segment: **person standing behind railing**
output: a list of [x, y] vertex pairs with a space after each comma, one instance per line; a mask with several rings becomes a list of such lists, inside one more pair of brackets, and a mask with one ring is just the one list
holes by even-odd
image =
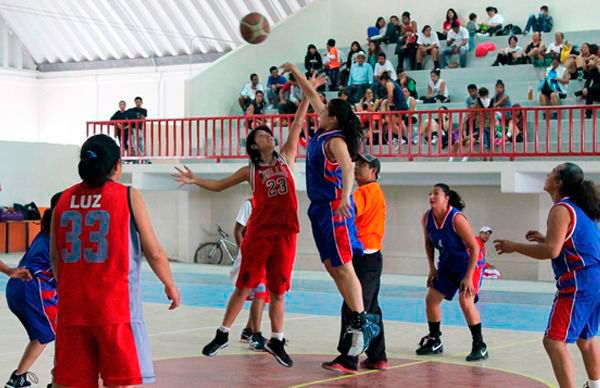
[[[129, 131], [127, 123], [115, 123], [115, 135], [124, 151], [127, 152], [129, 141]], [[111, 121], [120, 120], [128, 120], [128, 114], [126, 110], [126, 103], [123, 99], [118, 103], [119, 109], [112, 115], [110, 119]]]
[[[133, 155], [138, 156], [142, 156], [144, 153], [144, 124], [138, 122], [132, 124], [132, 129], [131, 140], [133, 152]], [[143, 100], [141, 97], [137, 96], [134, 100], [135, 106], [126, 111], [127, 119], [132, 120], [146, 120], [148, 113], [146, 108], [142, 108]]]

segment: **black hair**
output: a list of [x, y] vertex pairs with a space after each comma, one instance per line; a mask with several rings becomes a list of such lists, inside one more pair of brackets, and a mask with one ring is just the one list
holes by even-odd
[[540, 10], [547, 12], [548, 12], [549, 9], [548, 6], [544, 5], [540, 7]]
[[384, 71], [379, 78], [382, 81], [386, 81], [391, 80], [391, 79], [390, 75], [388, 71]]
[[337, 95], [338, 97], [345, 96], [349, 97], [348, 91], [344, 88], [342, 88], [338, 91]]
[[581, 208], [587, 216], [596, 222], [600, 220], [600, 194], [592, 181], [584, 179], [584, 174], [581, 168], [576, 164], [568, 162], [560, 165], [557, 171], [560, 182], [560, 191], [561, 195], [569, 197], [571, 201]]
[[441, 70], [438, 68], [434, 68], [436, 69], [431, 70], [430, 74], [436, 74], [439, 78], [441, 75]]
[[489, 92], [487, 88], [486, 87], [483, 87], [479, 88], [479, 95], [480, 97], [489, 96]]
[[422, 33], [426, 33], [425, 32], [428, 28], [431, 29], [431, 26], [429, 25], [425, 25], [422, 29]]
[[246, 138], [246, 152], [252, 163], [256, 165], [262, 161], [260, 153], [261, 152], [251, 147], [257, 143], [255, 139], [257, 131], [264, 131], [268, 133], [273, 137], [273, 132], [268, 126], [264, 125], [260, 125], [253, 129], [249, 132]]
[[260, 90], [258, 90], [255, 92], [255, 96], [256, 94], [260, 94], [264, 96], [264, 92]]
[[380, 16], [381, 17], [378, 17], [376, 21], [375, 26], [378, 27], [379, 22], [382, 21], [385, 23], [385, 21], [384, 17]]
[[358, 47], [358, 48], [356, 52], [358, 52], [363, 51], [361, 46], [359, 42], [357, 41], [353, 41], [351, 45], [350, 46], [350, 50], [352, 53], [352, 47], [355, 43]]
[[496, 83], [496, 86], [500, 85], [504, 87], [505, 85], [501, 79], [498, 79]]
[[120, 159], [120, 149], [114, 139], [104, 134], [98, 134], [87, 139], [81, 147], [80, 156], [80, 161], [78, 165], [78, 171], [80, 176], [84, 183], [96, 187], [101, 186], [110, 179], [117, 163]]
[[410, 18], [411, 14], [407, 11], [406, 11], [402, 13], [402, 17], [406, 17]]
[[459, 194], [455, 190], [451, 190], [449, 186], [443, 183], [438, 183], [433, 186], [440, 189], [448, 196], [448, 201], [449, 205], [461, 211], [466, 207], [465, 203]]
[[335, 47], [336, 43], [335, 39], [328, 39], [327, 44], [327, 45], [331, 47]]
[[50, 208], [46, 209], [42, 217], [41, 222], [41, 233], [49, 234], [51, 230], [51, 221], [54, 209], [55, 208], [62, 193], [60, 192], [53, 195], [50, 202]]
[[273, 72], [273, 71], [278, 69], [277, 66], [271, 66], [269, 69], [269, 73]]
[[316, 46], [313, 44], [309, 44], [307, 47], [307, 53], [308, 53], [310, 49], [315, 49], [316, 51]]
[[134, 101], [140, 100], [143, 101], [142, 97], [138, 96], [137, 95], [134, 99]]
[[253, 77], [258, 77], [258, 75], [256, 73], [252, 73], [249, 78], [251, 81]]
[[354, 113], [350, 104], [349, 103], [338, 98], [330, 101], [327, 106], [329, 117], [337, 117], [338, 127], [342, 132], [342, 133], [347, 145], [351, 159], [355, 159], [358, 154], [362, 142], [363, 134], [362, 127], [359, 119]]
[[126, 101], [122, 100], [121, 101], [120, 99], [119, 104], [123, 103], [126, 104]]
[[498, 9], [497, 8], [492, 6], [488, 6], [486, 9], [486, 13], [487, 12], [493, 11], [494, 13], [498, 13]]
[[446, 13], [446, 21], [448, 21], [448, 12], [451, 11], [453, 12], [454, 16], [452, 20], [453, 21], [457, 20], [458, 18], [458, 16], [455, 10], [456, 9], [450, 8], [449, 8]]
[[293, 73], [290, 73], [288, 77], [288, 80], [291, 82], [295, 82], [296, 80], [296, 79]]
[[467, 87], [468, 90], [473, 90], [473, 89], [477, 90], [477, 88], [476, 84], [469, 84]]
[[451, 27], [452, 28], [460, 27], [461, 26], [459, 21], [458, 20], [454, 20], [453, 22], [452, 20]]
[[476, 19], [477, 18], [477, 14], [473, 13], [470, 13], [469, 16], [469, 20], [471, 21]]
[[391, 17], [390, 15], [390, 20], [394, 18], [397, 20], [399, 20], [398, 16], [396, 15], [392, 15]]
[[381, 52], [376, 56], [379, 57], [387, 58], [386, 54], [384, 52]]
[[589, 46], [589, 50], [591, 55], [597, 55], [599, 48], [597, 44], [593, 43], [588, 45]]

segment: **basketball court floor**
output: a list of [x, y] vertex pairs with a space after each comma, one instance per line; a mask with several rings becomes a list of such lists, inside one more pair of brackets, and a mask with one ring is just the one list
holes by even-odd
[[[183, 299], [183, 306], [171, 313], [162, 292], [162, 288], [148, 268], [144, 266], [142, 280], [145, 318], [151, 339], [158, 387], [232, 387], [255, 386], [282, 387], [333, 386], [356, 387], [535, 387], [556, 386], [550, 364], [542, 346], [542, 337], [554, 292], [552, 283], [484, 280], [479, 304], [490, 358], [484, 362], [468, 363], [463, 360], [470, 350], [470, 334], [464, 322], [457, 301], [444, 303], [442, 328], [445, 353], [440, 356], [421, 358], [414, 353], [420, 339], [427, 331], [424, 312], [425, 277], [384, 275], [381, 294], [389, 367], [386, 372], [362, 370], [356, 375], [337, 375], [320, 368], [320, 363], [334, 358], [339, 330], [340, 296], [325, 271], [295, 271], [292, 291], [288, 295], [285, 334], [289, 342], [288, 351], [296, 362], [293, 368], [281, 367], [269, 354], [252, 352], [237, 340], [247, 318], [247, 310], [243, 311], [232, 331], [229, 348], [221, 350], [218, 356], [211, 358], [201, 356], [200, 350], [212, 337], [221, 320], [227, 299], [233, 287], [228, 278], [229, 267], [186, 264], [172, 264]], [[0, 299], [0, 378], [7, 378], [15, 368], [27, 340], [25, 332], [17, 320], [10, 312], [3, 295]], [[51, 345], [32, 369], [40, 379], [40, 387], [49, 382], [54, 349]], [[576, 353], [575, 362], [579, 387], [585, 383], [585, 372], [580, 358]], [[20, 257], [16, 255], [0, 255], [0, 259], [14, 265]], [[263, 333], [270, 333], [267, 311], [263, 317]], [[7, 278], [0, 278], [0, 293], [4, 292]]]

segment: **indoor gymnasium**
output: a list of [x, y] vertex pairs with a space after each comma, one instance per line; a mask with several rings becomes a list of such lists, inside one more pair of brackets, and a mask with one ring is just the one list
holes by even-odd
[[159, 387], [523, 387], [600, 388], [600, 230], [600, 31], [596, 0], [531, 2], [455, 0], [450, 2], [325, 0], [0, 0], [0, 378], [5, 387], [126, 387], [152, 383]]

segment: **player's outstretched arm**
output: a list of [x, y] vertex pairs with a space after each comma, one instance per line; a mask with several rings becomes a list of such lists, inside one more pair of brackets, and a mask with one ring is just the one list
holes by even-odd
[[322, 120], [322, 118], [326, 113], [326, 106], [321, 100], [317, 91], [306, 78], [304, 74], [300, 71], [296, 65], [290, 63], [286, 63], [282, 65], [283, 71], [292, 73], [296, 79], [305, 96], [308, 100], [314, 111], [319, 116], [319, 120]]
[[167, 257], [155, 234], [151, 224], [149, 216], [141, 194], [135, 189], [131, 187], [131, 196], [132, 210], [141, 240], [142, 249], [150, 267], [165, 287], [165, 293], [171, 302], [169, 309], [171, 310], [176, 308], [180, 305], [181, 299], [180, 293], [175, 284], [170, 268]]
[[27, 269], [23, 268], [14, 268], [10, 267], [0, 260], [0, 272], [3, 273], [9, 277], [12, 278], [24, 280], [31, 280], [32, 278], [31, 274], [30, 273]]
[[426, 212], [422, 219], [422, 228], [424, 239], [424, 245], [427, 257], [429, 270], [426, 286], [431, 288], [433, 285], [433, 280], [438, 277], [437, 271], [434, 260], [434, 248], [431, 240], [427, 231], [426, 225], [428, 212]]
[[225, 178], [219, 180], [205, 179], [195, 176], [186, 165], [183, 170], [178, 167], [174, 168], [178, 171], [171, 174], [180, 185], [180, 187], [193, 184], [210, 191], [219, 192], [245, 181], [249, 182], [249, 167], [247, 166], [242, 167], [233, 174]]

